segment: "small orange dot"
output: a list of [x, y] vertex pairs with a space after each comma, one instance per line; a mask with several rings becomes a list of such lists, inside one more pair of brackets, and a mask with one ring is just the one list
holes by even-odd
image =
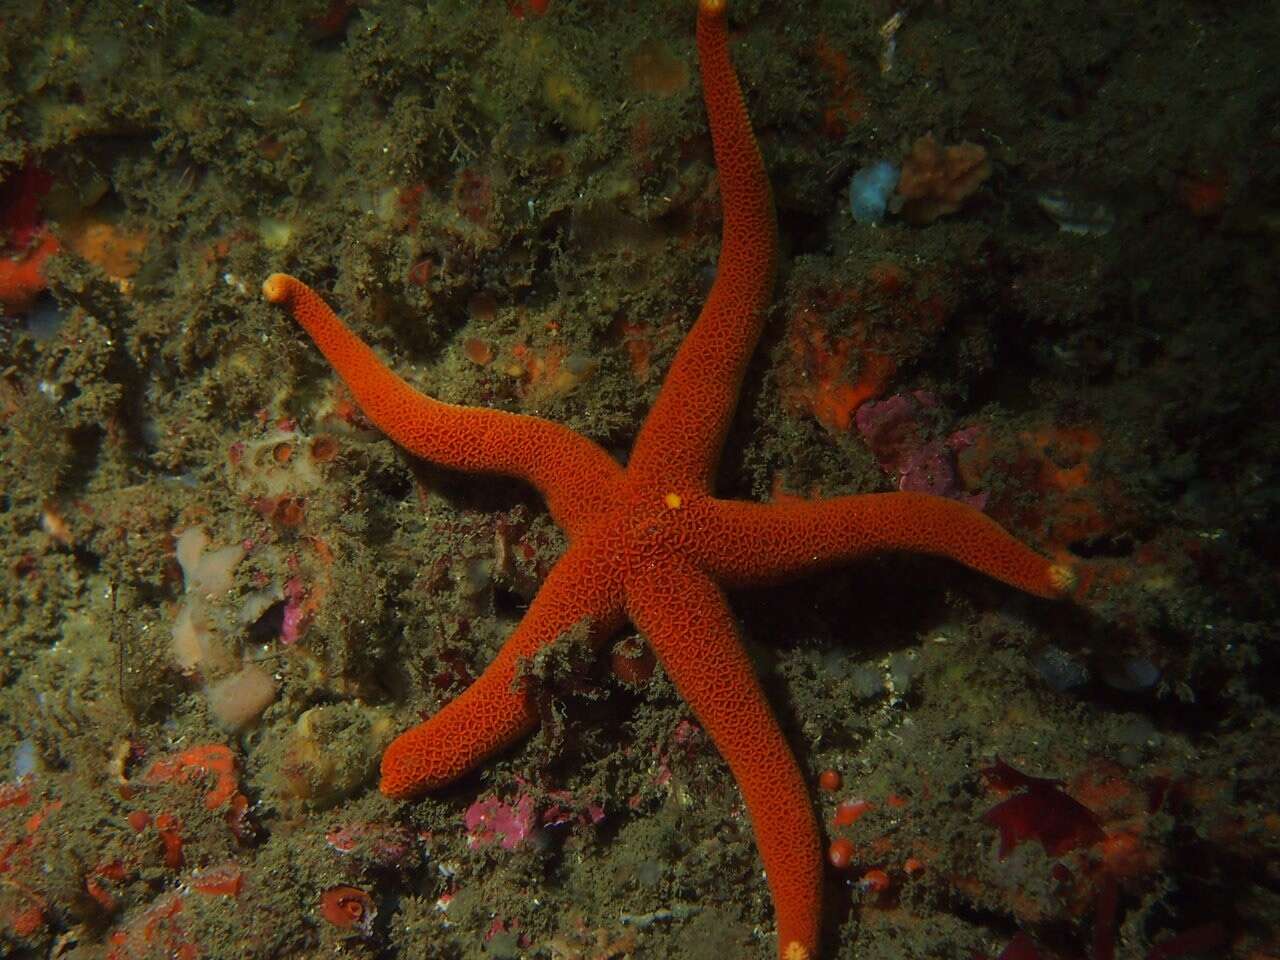
[[837, 826], [847, 826], [852, 824], [872, 808], [872, 804], [866, 800], [858, 799], [854, 799], [841, 802], [836, 809], [833, 823]]
[[670, 492], [664, 496], [664, 502], [667, 507], [671, 509], [679, 509], [682, 505], [682, 499], [678, 493]]
[[486, 366], [493, 360], [495, 353], [493, 346], [488, 342], [479, 338], [472, 337], [466, 339], [463, 344], [463, 350], [466, 357], [474, 363], [480, 366]]
[[852, 862], [854, 854], [854, 844], [846, 838], [838, 838], [830, 843], [827, 853], [828, 860], [835, 869], [844, 870], [848, 868]]
[[818, 779], [819, 788], [824, 791], [829, 792], [834, 792], [840, 789], [842, 785], [842, 778], [839, 772], [833, 769], [828, 769], [821, 772]]
[[310, 452], [312, 460], [317, 463], [326, 463], [332, 461], [338, 455], [339, 447], [337, 440], [327, 435], [321, 435], [314, 438], [311, 443]]
[[884, 870], [877, 868], [873, 868], [864, 873], [859, 882], [859, 886], [866, 891], [879, 894], [890, 886], [890, 878]]

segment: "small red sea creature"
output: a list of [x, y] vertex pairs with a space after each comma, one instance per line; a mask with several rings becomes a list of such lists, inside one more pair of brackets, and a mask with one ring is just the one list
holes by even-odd
[[9, 920], [9, 926], [18, 937], [33, 937], [45, 927], [47, 920], [43, 902], [30, 904], [14, 912]]
[[833, 821], [836, 826], [845, 826], [852, 825], [866, 813], [871, 810], [873, 806], [870, 802], [863, 799], [851, 799], [843, 801], [837, 805]]
[[163, 856], [165, 865], [171, 869], [180, 869], [184, 863], [183, 842], [181, 835], [181, 823], [178, 818], [168, 813], [160, 813], [155, 820], [155, 825], [163, 846]]
[[253, 815], [247, 798], [243, 793], [237, 792], [230, 799], [225, 817], [228, 828], [240, 843], [247, 846], [255, 844], [263, 839], [264, 833], [261, 826]]
[[878, 895], [888, 889], [891, 884], [891, 880], [887, 872], [879, 868], [873, 868], [866, 871], [859, 881], [858, 885], [863, 891]]
[[243, 873], [239, 865], [233, 861], [198, 871], [191, 876], [190, 883], [193, 890], [206, 895], [215, 896], [238, 897], [243, 888]]
[[656, 658], [651, 648], [638, 637], [629, 637], [619, 641], [614, 647], [610, 659], [610, 667], [615, 677], [625, 685], [635, 688], [642, 686], [652, 677], [656, 664]]
[[158, 784], [176, 781], [190, 783], [210, 776], [213, 781], [212, 786], [205, 795], [204, 804], [206, 809], [215, 809], [231, 800], [238, 790], [238, 783], [235, 758], [229, 747], [221, 744], [202, 744], [187, 749], [178, 754], [157, 759], [148, 769], [142, 779], [146, 784]]
[[183, 920], [184, 894], [180, 891], [172, 891], [163, 895], [132, 916], [125, 925], [112, 931], [108, 939], [111, 947], [106, 956], [108, 960], [133, 960], [140, 957], [164, 957], [173, 960], [199, 960], [200, 950]]
[[113, 892], [113, 885], [125, 882], [129, 876], [123, 862], [119, 859], [100, 863], [84, 877], [85, 891], [99, 906], [106, 913], [113, 913], [118, 908], [118, 901]]
[[16, 782], [0, 784], [0, 809], [12, 806], [28, 806], [31, 801], [30, 783], [20, 780]]
[[855, 850], [853, 843], [845, 838], [838, 838], [829, 844], [827, 855], [828, 860], [833, 867], [839, 870], [848, 869], [852, 862]]
[[45, 232], [33, 246], [15, 254], [0, 254], [0, 312], [23, 313], [30, 309], [38, 294], [49, 286], [45, 274], [45, 262], [61, 249], [60, 241], [51, 233]]
[[377, 914], [377, 909], [371, 897], [363, 890], [350, 886], [337, 886], [328, 889], [321, 895], [320, 912], [324, 919], [340, 929], [348, 930], [355, 929], [367, 935]]

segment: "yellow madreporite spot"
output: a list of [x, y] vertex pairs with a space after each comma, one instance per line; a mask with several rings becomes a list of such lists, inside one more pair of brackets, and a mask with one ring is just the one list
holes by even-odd
[[664, 503], [671, 509], [679, 509], [682, 505], [682, 499], [678, 493], [670, 492], [664, 496]]
[[784, 953], [785, 960], [810, 960], [810, 954], [806, 947], [797, 941], [791, 941], [786, 947]]

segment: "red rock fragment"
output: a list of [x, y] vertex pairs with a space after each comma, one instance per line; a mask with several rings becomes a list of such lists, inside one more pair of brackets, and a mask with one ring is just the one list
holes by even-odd
[[1058, 857], [1074, 849], [1103, 841], [1105, 836], [1095, 815], [1086, 807], [1061, 790], [1061, 781], [1031, 777], [998, 760], [995, 765], [983, 771], [989, 782], [999, 789], [1024, 789], [995, 806], [982, 817], [985, 822], [997, 827], [1000, 832], [999, 860], [1004, 860], [1013, 849], [1027, 840], [1038, 840], [1049, 856]]
[[1020, 789], [1061, 788], [1064, 781], [1054, 779], [1033, 777], [1018, 770], [997, 757], [992, 766], [982, 769], [980, 772], [991, 788], [1005, 793]]

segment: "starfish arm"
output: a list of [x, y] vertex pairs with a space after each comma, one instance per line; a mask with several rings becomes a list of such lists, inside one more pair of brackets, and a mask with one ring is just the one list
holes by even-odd
[[817, 827], [803, 776], [765, 698], [721, 590], [689, 561], [677, 556], [652, 565], [627, 580], [627, 610], [633, 622], [647, 638], [674, 683], [727, 762], [743, 795], [774, 900], [781, 958], [805, 960], [816, 956], [821, 910], [821, 858]]
[[638, 437], [630, 461], [631, 476], [655, 488], [710, 490], [716, 462], [736, 403], [741, 380], [758, 339], [772, 289], [776, 249], [776, 228], [771, 190], [727, 48], [724, 0], [701, 0], [699, 11], [697, 37], [703, 89], [719, 175], [724, 214], [723, 239], [716, 278], [701, 314], [678, 351], [658, 397]]
[[576, 525], [607, 505], [609, 491], [621, 478], [621, 469], [602, 448], [568, 428], [536, 417], [440, 402], [412, 388], [380, 360], [370, 347], [351, 331], [315, 291], [293, 277], [274, 273], [263, 283], [264, 298], [287, 308], [344, 380], [369, 419], [398, 444], [416, 456], [453, 469], [504, 474], [528, 481], [545, 497], [553, 517], [572, 536]]
[[1071, 567], [1050, 561], [1029, 548], [980, 511], [957, 501], [921, 493], [902, 492], [851, 496], [815, 501], [797, 500], [766, 504], [710, 499], [704, 504], [706, 535], [698, 538], [694, 550], [704, 568], [716, 579], [736, 586], [778, 581], [802, 573], [850, 561], [881, 550], [913, 551], [949, 558], [1000, 581], [1037, 596], [1052, 598], [1068, 594], [1076, 582]]
[[597, 644], [622, 623], [622, 595], [619, 580], [600, 551], [572, 545], [555, 565], [521, 622], [496, 657], [475, 682], [433, 716], [397, 737], [382, 755], [380, 791], [393, 799], [412, 799], [451, 782], [531, 732], [537, 725], [538, 713], [534, 695], [516, 678], [521, 664], [572, 629], [585, 623], [590, 643]]

